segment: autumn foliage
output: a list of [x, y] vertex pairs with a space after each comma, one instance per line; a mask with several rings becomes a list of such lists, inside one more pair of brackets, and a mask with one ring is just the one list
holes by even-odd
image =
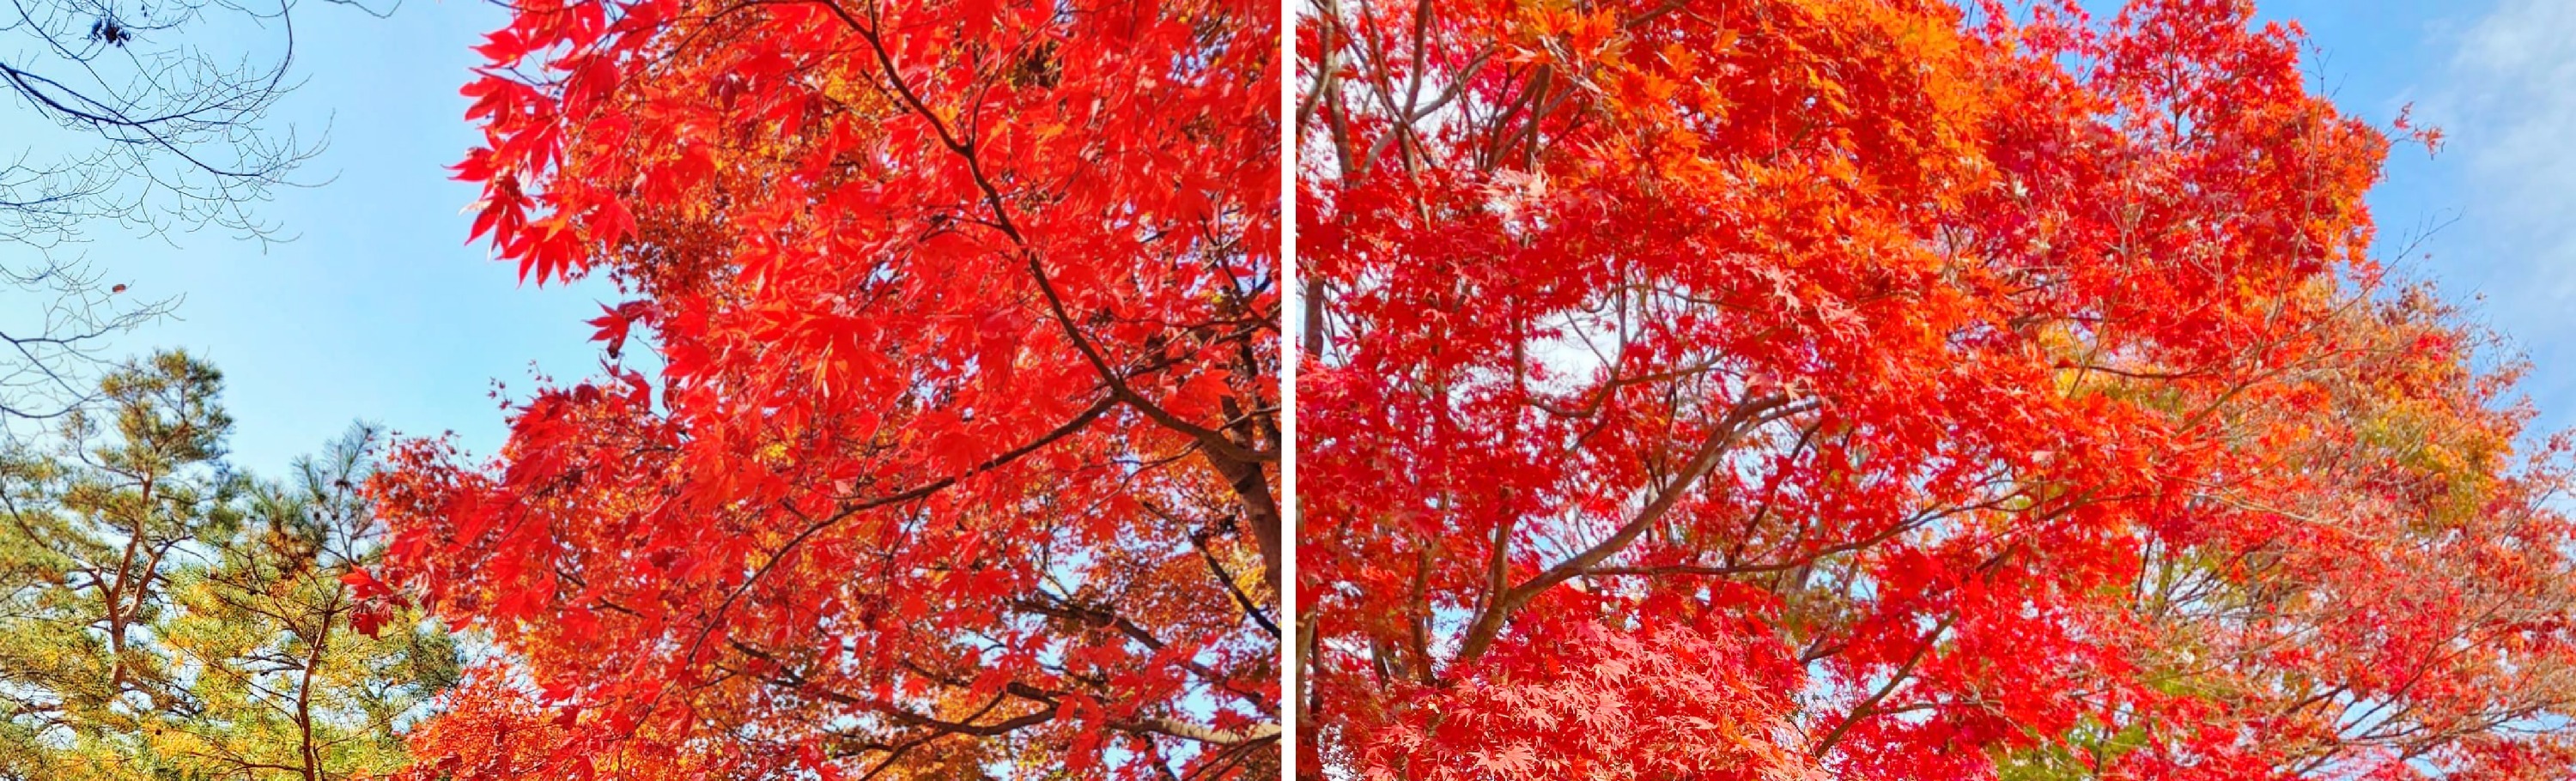
[[2254, 23], [2246, 1], [2142, 0], [2110, 20], [2064, 5], [1841, 0], [1374, 3], [1322, 0], [1299, 22], [1300, 253], [1311, 361], [1300, 370], [1302, 765], [1322, 777], [1385, 779], [1689, 778], [2559, 779], [2576, 769], [2576, 653], [2568, 521], [2548, 501], [2567, 486], [2563, 443], [2529, 435], [2489, 342], [2425, 290], [2383, 280], [2364, 203], [2391, 142], [2310, 88], [2294, 28]]
[[596, 380], [546, 387], [510, 406], [511, 439], [496, 459], [477, 464], [437, 440], [407, 442], [374, 487], [395, 533], [382, 581], [452, 622], [489, 633], [495, 652], [413, 741], [416, 779], [694, 778], [1260, 777], [1278, 768], [1278, 309], [1276, 4], [1238, 0], [1038, 3], [991, 0], [527, 1], [478, 51], [490, 61], [466, 90], [486, 140], [457, 169], [485, 189], [474, 231], [539, 283], [602, 274], [628, 295], [594, 321], [605, 359]]

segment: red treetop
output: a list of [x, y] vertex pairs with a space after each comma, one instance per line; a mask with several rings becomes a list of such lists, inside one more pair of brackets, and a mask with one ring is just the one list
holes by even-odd
[[543, 390], [510, 409], [511, 438], [495, 462], [469, 466], [441, 442], [409, 442], [374, 486], [395, 532], [385, 579], [455, 623], [488, 629], [501, 652], [414, 741], [423, 779], [932, 777], [964, 767], [1034, 777], [1065, 768], [1128, 777], [1255, 775], [1277, 765], [1277, 349], [1275, 4], [1226, 0], [1099, 4], [887, 1], [536, 0], [477, 50], [490, 61], [467, 91], [486, 140], [457, 170], [486, 189], [475, 231], [541, 283], [603, 272], [631, 297], [593, 321], [607, 356], [601, 379]]
[[2069, 2], [2030, 9], [1937, 0], [1368, 4], [1323, 0], [1301, 24], [1301, 247], [1314, 358], [1301, 377], [1302, 519], [1299, 544], [1308, 766], [1329, 777], [1384, 779], [2564, 778], [2576, 763], [2576, 652], [2568, 521], [2542, 503], [2567, 484], [2560, 445], [2516, 454], [2525, 414], [2498, 402], [2509, 378], [2469, 368], [2482, 339], [2426, 293], [2381, 283], [2364, 203], [2389, 142], [2305, 87], [2294, 29], [2253, 25], [2247, 2], [2151, 0], [2097, 23]]

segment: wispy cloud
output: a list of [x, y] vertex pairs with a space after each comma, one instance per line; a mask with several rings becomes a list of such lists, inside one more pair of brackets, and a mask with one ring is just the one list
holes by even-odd
[[2437, 167], [2450, 169], [2446, 204], [2461, 210], [2462, 219], [2442, 235], [2432, 271], [2448, 291], [2482, 295], [2476, 311], [2527, 351], [2535, 369], [2524, 385], [2544, 411], [2545, 422], [2563, 426], [2576, 414], [2576, 288], [2576, 4], [2562, 0], [2501, 0], [2492, 10], [2451, 35], [2452, 59], [2428, 72], [2418, 116], [2439, 124], [2451, 139]]
[[2501, 216], [2561, 223], [2576, 210], [2576, 4], [2558, 0], [2506, 0], [2462, 34], [2441, 108], [2459, 123], [2454, 135], [2466, 134], [2461, 148], [2482, 187], [2473, 191], [2481, 202], [2509, 210]]

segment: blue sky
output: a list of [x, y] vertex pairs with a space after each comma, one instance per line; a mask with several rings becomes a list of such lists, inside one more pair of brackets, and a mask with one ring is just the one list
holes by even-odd
[[[584, 320], [615, 295], [603, 285], [523, 288], [510, 267], [463, 243], [473, 191], [441, 171], [476, 140], [456, 92], [474, 59], [466, 48], [503, 18], [497, 7], [467, 0], [410, 0], [386, 21], [318, 2], [300, 8], [298, 63], [308, 82], [281, 105], [278, 116], [309, 131], [329, 126], [331, 147], [305, 169], [306, 178], [337, 177], [320, 188], [284, 191], [261, 211], [301, 238], [266, 249], [210, 231], [166, 242], [101, 229], [87, 249], [89, 257], [143, 295], [184, 294], [180, 318], [127, 336], [116, 347], [128, 353], [183, 346], [218, 363], [230, 376], [237, 463], [270, 472], [364, 417], [412, 434], [456, 430], [473, 453], [489, 453], [501, 440], [500, 416], [486, 393], [496, 378], [524, 392], [532, 364], [564, 378], [586, 375], [597, 362]], [[2576, 212], [2576, 141], [2563, 141], [2576, 126], [2576, 4], [2557, 0], [2268, 0], [2265, 16], [2300, 19], [2323, 54], [2310, 65], [2345, 109], [2384, 125], [2406, 104], [2450, 136], [2440, 156], [2400, 146], [2373, 201], [2388, 247], [2410, 241], [2432, 224], [2446, 224], [2399, 266], [2404, 274], [2433, 280], [2479, 320], [2507, 333], [2537, 365], [2525, 384], [2550, 429], [2576, 423], [2576, 231], [2562, 215]], [[17, 107], [0, 106], [0, 132], [30, 129]]]
[[[589, 375], [598, 364], [585, 320], [616, 293], [604, 283], [538, 288], [517, 283], [515, 265], [491, 260], [485, 247], [465, 245], [470, 219], [459, 211], [476, 197], [475, 187], [449, 180], [445, 171], [479, 136], [462, 118], [467, 104], [457, 93], [476, 57], [467, 49], [506, 18], [500, 8], [472, 0], [406, 0], [388, 20], [319, 1], [298, 5], [296, 68], [307, 81], [281, 102], [271, 118], [307, 136], [328, 128], [329, 147], [294, 178], [327, 183], [310, 189], [283, 189], [257, 213], [298, 238], [265, 249], [215, 228], [162, 241], [103, 226], [92, 229], [86, 258], [137, 296], [184, 295], [176, 319], [126, 335], [112, 349], [130, 355], [179, 346], [210, 360], [227, 373], [229, 408], [236, 419], [235, 464], [275, 475], [297, 454], [312, 452], [362, 417], [414, 435], [455, 430], [472, 453], [489, 455], [503, 439], [500, 413], [488, 393], [495, 378], [524, 394], [532, 364], [566, 380]], [[53, 130], [30, 122], [22, 108], [0, 101], [0, 138]], [[25, 305], [0, 292], [0, 307]]]
[[[2534, 364], [2522, 387], [2541, 411], [2540, 426], [2550, 431], [2576, 425], [2576, 296], [2576, 233], [2569, 219], [2576, 211], [2576, 92], [2576, 4], [2558, 0], [2447, 2], [2439, 0], [2275, 0], [2260, 4], [2265, 16], [2300, 20], [2319, 51], [2309, 64], [2339, 106], [2385, 127], [2409, 103], [2416, 119], [2440, 127], [2448, 137], [2438, 156], [2404, 143], [2390, 155], [2387, 180], [2371, 195], [2384, 255], [2402, 275], [2433, 281], [2448, 299], [2465, 305], [2472, 320], [2499, 330]], [[2395, 258], [2397, 249], [2420, 238], [2415, 254]]]

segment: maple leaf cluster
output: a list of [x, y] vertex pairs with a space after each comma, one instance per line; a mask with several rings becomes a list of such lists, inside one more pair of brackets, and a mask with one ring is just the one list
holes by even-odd
[[382, 581], [456, 624], [489, 633], [495, 653], [412, 739], [417, 779], [688, 778], [1257, 777], [1278, 768], [1279, 542], [1277, 4], [1245, 0], [1159, 2], [543, 0], [522, 3], [478, 51], [488, 61], [466, 90], [485, 140], [456, 170], [485, 189], [474, 231], [539, 283], [603, 274], [628, 296], [596, 320], [603, 375], [512, 403], [508, 444], [490, 463], [475, 463], [441, 440], [406, 441], [371, 487], [394, 532]]
[[1371, 3], [1319, 0], [1299, 22], [1299, 247], [1308, 356], [1300, 378], [1300, 564], [1301, 765], [1323, 778], [2546, 779], [2576, 769], [2576, 591], [2568, 519], [2548, 503], [2568, 485], [2565, 440], [2530, 436], [2492, 343], [2424, 289], [2384, 279], [2363, 194], [2379, 179], [2389, 137], [2307, 88], [2294, 27], [2255, 23], [2250, 2], [2141, 0], [2102, 20], [2075, 4], [1861, 0]]

